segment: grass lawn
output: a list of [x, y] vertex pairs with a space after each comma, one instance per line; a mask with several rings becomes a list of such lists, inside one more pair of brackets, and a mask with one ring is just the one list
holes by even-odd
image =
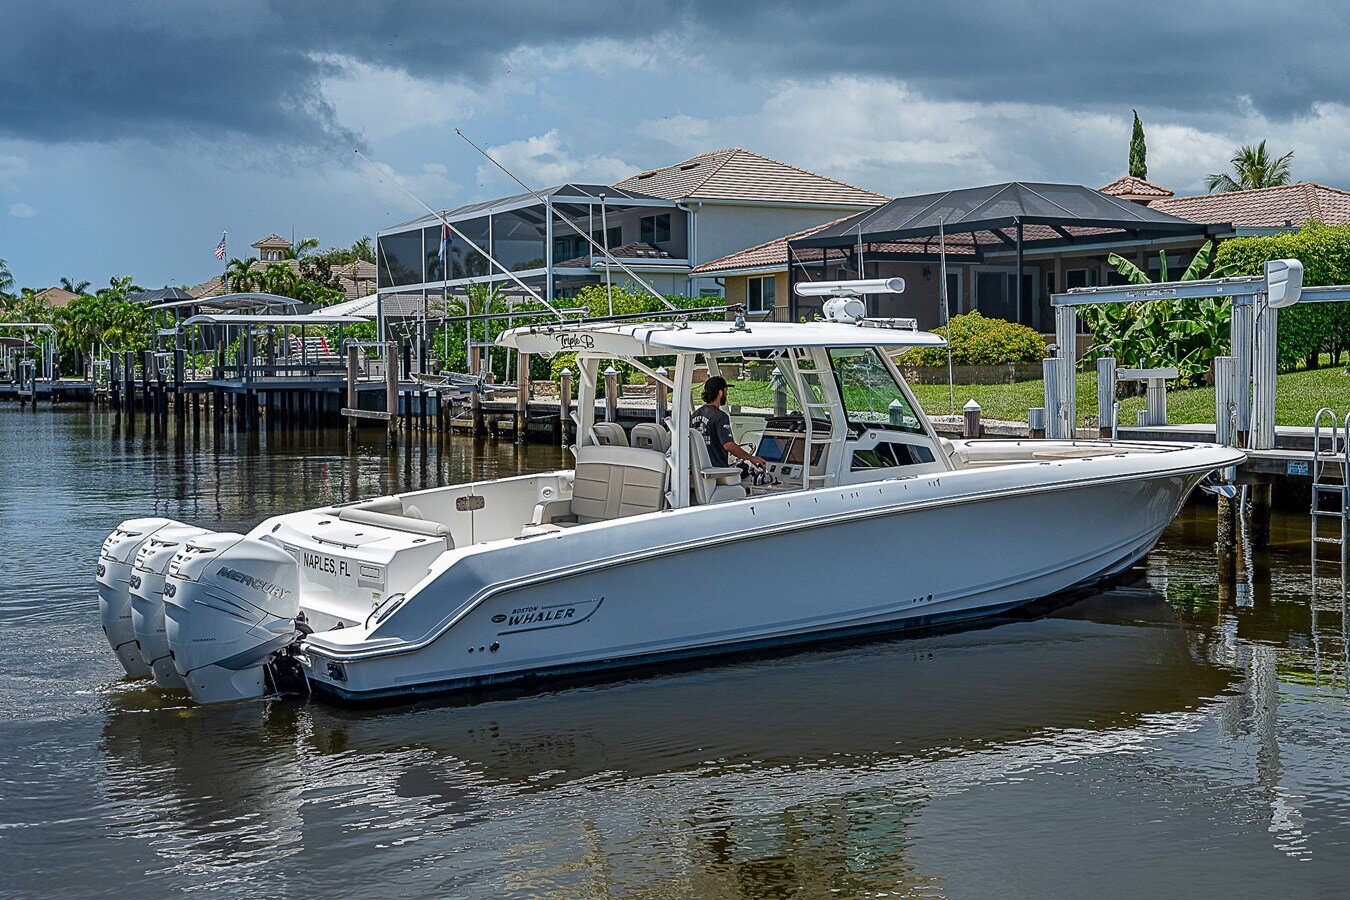
[[[1350, 377], [1343, 366], [1294, 372], [1278, 376], [1276, 424], [1311, 426], [1317, 410], [1325, 405], [1337, 410], [1342, 419], [1350, 409]], [[1037, 380], [1012, 384], [955, 386], [957, 412], [972, 397], [981, 405], [984, 418], [1026, 422], [1028, 409], [1043, 405], [1043, 383]], [[1213, 422], [1215, 415], [1215, 392], [1213, 388], [1199, 388], [1168, 393], [1168, 419], [1171, 424]], [[767, 382], [733, 381], [729, 392], [731, 404], [764, 407], [772, 407], [772, 390]], [[926, 413], [945, 416], [949, 411], [949, 393], [947, 384], [911, 386]], [[1096, 372], [1079, 375], [1077, 388], [1078, 422], [1096, 414]], [[1120, 421], [1122, 425], [1134, 424], [1136, 411], [1145, 408], [1145, 397], [1139, 396], [1121, 400]]]

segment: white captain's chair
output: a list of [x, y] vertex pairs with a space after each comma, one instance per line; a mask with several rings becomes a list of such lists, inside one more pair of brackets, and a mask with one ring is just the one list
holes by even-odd
[[700, 505], [712, 503], [735, 501], [746, 498], [747, 492], [741, 484], [741, 470], [738, 466], [713, 467], [703, 436], [698, 430], [691, 427], [688, 431], [691, 454], [691, 478], [696, 502]]
[[638, 423], [632, 427], [630, 435], [631, 443], [633, 447], [665, 453], [670, 449], [670, 432], [664, 427], [658, 423]]
[[628, 437], [621, 425], [613, 422], [597, 422], [592, 427], [591, 431], [596, 445], [629, 447]]

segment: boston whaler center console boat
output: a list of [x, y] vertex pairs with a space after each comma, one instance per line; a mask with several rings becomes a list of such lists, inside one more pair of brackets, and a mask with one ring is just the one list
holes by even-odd
[[[99, 591], [105, 629], [126, 671], [209, 702], [261, 696], [278, 673], [300, 674], [317, 691], [351, 700], [529, 681], [544, 685], [555, 676], [984, 617], [1123, 571], [1147, 553], [1202, 477], [1243, 461], [1241, 452], [1218, 446], [1099, 441], [947, 440], [937, 435], [890, 356], [898, 349], [943, 343], [908, 320], [868, 320], [855, 296], [827, 301], [823, 320], [813, 322], [647, 321], [558, 322], [509, 330], [499, 343], [533, 355], [576, 351], [580, 385], [573, 469], [425, 490], [271, 517], [245, 535], [203, 532], [166, 519], [130, 519], [107, 538], [99, 562]], [[785, 415], [764, 412], [752, 447], [769, 465], [749, 479], [737, 468], [712, 468], [703, 441], [689, 428], [696, 369], [715, 374], [731, 363], [779, 369], [792, 399]], [[594, 418], [600, 366], [623, 360], [671, 389], [670, 418], [625, 429]]]

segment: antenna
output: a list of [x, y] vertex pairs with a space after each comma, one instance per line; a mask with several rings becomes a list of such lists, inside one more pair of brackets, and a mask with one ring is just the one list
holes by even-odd
[[[542, 201], [548, 209], [550, 215], [555, 215], [589, 243], [594, 248], [600, 251], [609, 262], [617, 266], [655, 297], [670, 311], [680, 311], [674, 305], [622, 262], [613, 256], [606, 247], [595, 241], [592, 236], [563, 214], [556, 212], [549, 199], [527, 185], [469, 138], [457, 127], [455, 133], [513, 181], [536, 199]], [[602, 196], [602, 217], [604, 208]]]
[[566, 318], [556, 308], [531, 288], [514, 273], [457, 228], [449, 220], [447, 215], [435, 211], [395, 178], [384, 168], [370, 159], [358, 148], [354, 152], [364, 161], [390, 181], [430, 214], [438, 219], [455, 235], [507, 275], [528, 294], [561, 320]]

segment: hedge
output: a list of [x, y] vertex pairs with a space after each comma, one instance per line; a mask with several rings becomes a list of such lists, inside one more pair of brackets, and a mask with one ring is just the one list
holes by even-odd
[[[1329, 226], [1310, 222], [1297, 231], [1268, 236], [1232, 239], [1221, 245], [1216, 256], [1216, 267], [1223, 267], [1226, 275], [1260, 275], [1267, 260], [1294, 258], [1304, 263], [1304, 286], [1350, 285], [1350, 226]], [[1300, 304], [1281, 310], [1279, 314], [1277, 358], [1281, 371], [1289, 371], [1302, 364], [1309, 368], [1318, 368], [1322, 354], [1330, 355], [1333, 365], [1339, 365], [1343, 354], [1350, 349], [1350, 303], [1328, 303], [1324, 304]]]

